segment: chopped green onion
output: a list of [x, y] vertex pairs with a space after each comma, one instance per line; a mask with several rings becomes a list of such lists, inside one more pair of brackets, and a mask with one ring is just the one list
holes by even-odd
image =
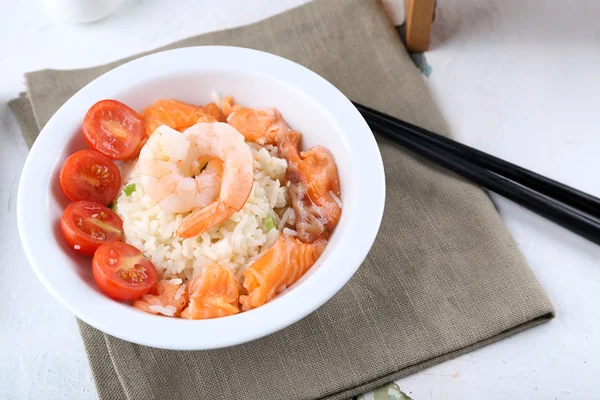
[[133, 183], [128, 185], [124, 188], [124, 194], [125, 192], [126, 196], [131, 196], [132, 193], [136, 191], [136, 185], [137, 184]]
[[266, 231], [271, 231], [269, 230], [276, 228], [274, 220], [272, 217], [268, 217], [263, 220], [263, 222], [268, 230]]

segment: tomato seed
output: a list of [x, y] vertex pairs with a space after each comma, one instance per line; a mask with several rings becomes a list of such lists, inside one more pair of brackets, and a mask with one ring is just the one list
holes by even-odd
[[137, 264], [130, 268], [125, 269], [120, 269], [117, 274], [124, 280], [128, 281], [132, 283], [142, 283], [148, 276], [144, 267], [138, 264]]

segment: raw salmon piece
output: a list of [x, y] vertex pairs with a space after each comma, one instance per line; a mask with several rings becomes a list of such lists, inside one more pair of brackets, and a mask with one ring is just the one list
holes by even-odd
[[280, 234], [274, 245], [270, 248], [257, 260], [246, 269], [243, 274], [244, 279], [243, 286], [248, 291], [248, 296], [240, 296], [240, 302], [244, 311], [261, 306], [276, 296], [279, 292], [295, 283], [316, 261], [326, 247], [327, 240], [321, 238], [310, 244], [306, 244], [291, 236]]
[[145, 312], [153, 314], [164, 315], [164, 314], [150, 308], [152, 306], [162, 307], [172, 311], [174, 318], [178, 316], [188, 303], [188, 295], [184, 284], [180, 284], [167, 280], [161, 280], [155, 284], [149, 292], [133, 303], [133, 307], [137, 308]]
[[296, 136], [288, 135], [288, 139], [283, 141], [279, 146], [282, 155], [288, 162], [288, 168], [286, 172], [286, 180], [290, 183], [288, 191], [291, 204], [294, 209], [296, 217], [295, 221], [298, 237], [302, 242], [310, 243], [321, 237], [324, 232], [331, 232], [337, 224], [341, 216], [342, 210], [338, 203], [340, 196], [340, 187], [339, 176], [333, 155], [325, 148], [321, 146], [316, 146], [304, 152], [299, 153]]
[[269, 144], [275, 144], [277, 137], [284, 134], [289, 131], [289, 127], [280, 114], [276, 109], [270, 108], [259, 109], [247, 108], [242, 107], [232, 112], [227, 118], [227, 122], [243, 134], [246, 140], [255, 142], [262, 145]]
[[159, 100], [147, 108], [140, 114], [144, 120], [147, 135], [149, 136], [154, 132], [156, 128], [162, 125], [181, 131], [199, 122], [218, 122], [212, 115], [204, 113], [204, 107], [196, 106], [172, 99], [168, 100]]
[[225, 119], [223, 114], [216, 103], [213, 102], [208, 104], [203, 107], [203, 113], [211, 117], [220, 122], [225, 122]]
[[305, 181], [307, 185], [307, 193], [310, 198], [320, 209], [321, 213], [327, 220], [327, 230], [330, 231], [335, 227], [341, 215], [341, 207], [333, 197], [332, 194], [339, 200], [341, 194], [340, 189], [339, 175], [337, 169], [334, 157], [327, 149], [321, 146], [315, 146], [307, 151], [301, 153], [302, 161], [298, 164], [298, 169], [301, 176], [305, 177]]
[[284, 134], [277, 138], [277, 144], [281, 157], [285, 158], [288, 164], [297, 164], [301, 161], [300, 154], [301, 139], [302, 137], [300, 132], [292, 130]]
[[231, 113], [240, 108], [242, 108], [238, 105], [234, 105], [233, 99], [232, 96], [227, 96], [221, 100], [221, 110], [224, 115], [226, 119]]
[[226, 267], [215, 264], [204, 268], [200, 274], [189, 283], [188, 290], [190, 294], [189, 305], [181, 314], [181, 318], [194, 319], [205, 319], [221, 317], [235, 314], [239, 312], [238, 301], [239, 293], [237, 280], [232, 270]]

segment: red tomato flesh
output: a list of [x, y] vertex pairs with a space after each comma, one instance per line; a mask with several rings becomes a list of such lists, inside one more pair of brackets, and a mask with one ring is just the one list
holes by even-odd
[[105, 155], [93, 150], [82, 150], [71, 155], [64, 163], [61, 169], [59, 177], [61, 186], [64, 192], [69, 199], [73, 201], [86, 200], [97, 202], [108, 206], [115, 198], [119, 192], [121, 181], [120, 171], [113, 161]]
[[155, 268], [151, 261], [146, 258], [138, 249], [128, 244], [121, 242], [111, 242], [102, 245], [98, 248], [94, 255], [92, 263], [92, 270], [95, 281], [101, 290], [108, 296], [117, 300], [133, 300], [147, 293], [157, 281], [157, 273]]
[[80, 201], [70, 204], [64, 212], [61, 221], [61, 228], [63, 235], [70, 246], [80, 253], [87, 255], [92, 256], [99, 246], [105, 243], [115, 241], [122, 241], [124, 237], [123, 226], [122, 220], [117, 214], [107, 207], [99, 203], [88, 201]]
[[90, 147], [95, 149], [113, 159], [125, 159], [135, 157], [139, 152], [139, 144], [142, 138], [145, 134], [145, 129], [143, 121], [139, 114], [121, 102], [114, 100], [102, 100], [91, 107], [85, 116], [82, 126], [82, 130], [85, 138]]

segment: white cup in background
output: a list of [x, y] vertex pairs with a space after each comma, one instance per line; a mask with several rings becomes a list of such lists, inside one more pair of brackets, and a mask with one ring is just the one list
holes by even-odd
[[100, 20], [106, 17], [115, 11], [121, 4], [125, 0], [43, 0], [43, 4], [46, 11], [50, 14], [52, 18], [58, 21], [72, 23], [88, 23]]

